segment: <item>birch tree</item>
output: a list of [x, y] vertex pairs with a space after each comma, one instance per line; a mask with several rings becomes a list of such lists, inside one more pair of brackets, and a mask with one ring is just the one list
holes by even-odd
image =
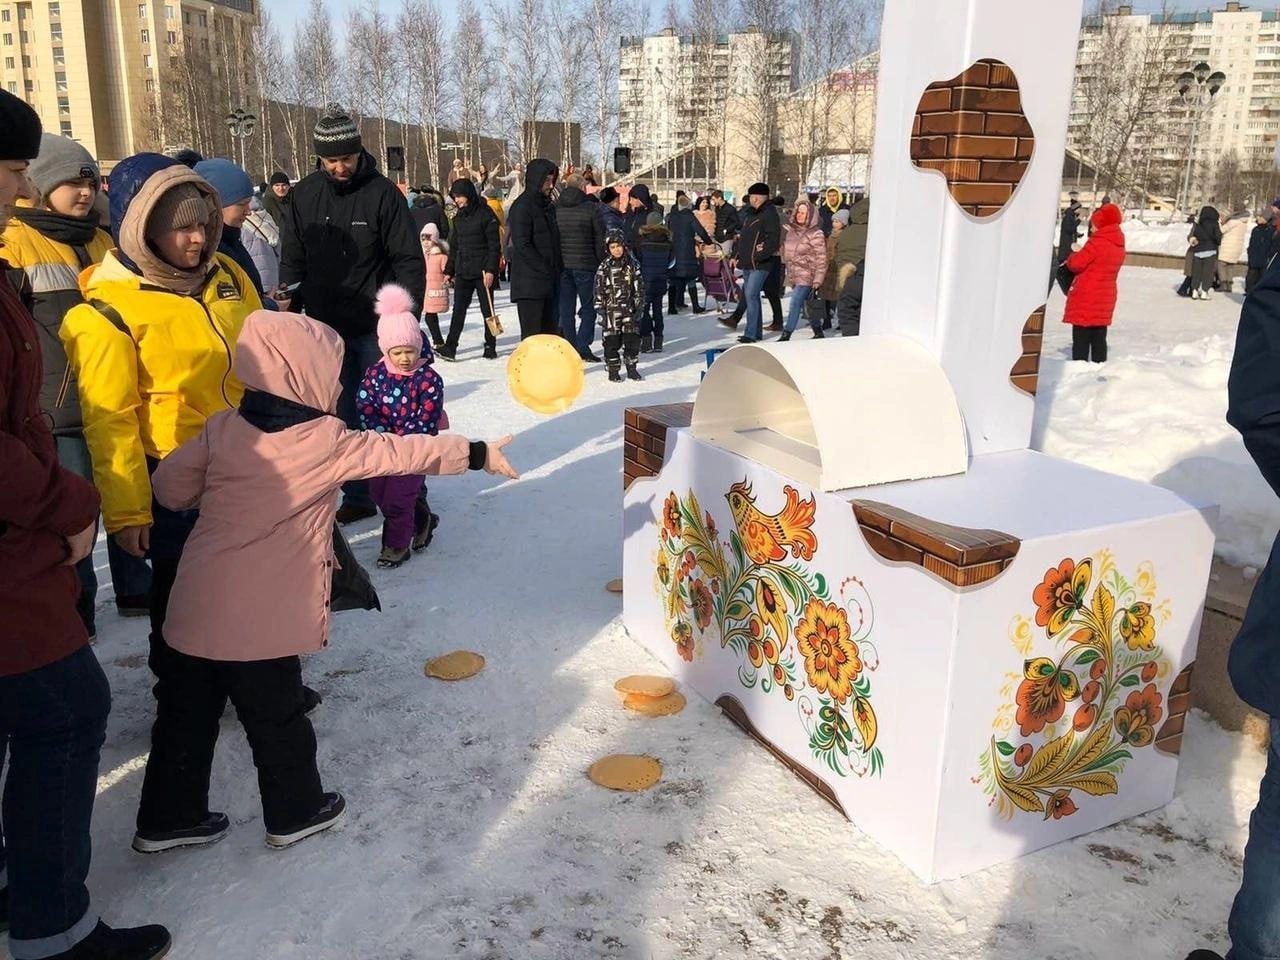
[[485, 125], [488, 85], [494, 81], [492, 65], [486, 61], [487, 47], [484, 22], [474, 0], [460, 0], [452, 47], [453, 52], [452, 73], [458, 85], [461, 133], [469, 145], [477, 140]]
[[582, 28], [583, 12], [575, 6], [561, 9], [554, 26], [555, 56], [555, 82], [561, 131], [560, 161], [581, 165], [582, 157], [574, 155], [572, 135], [574, 117], [578, 117], [586, 86], [585, 61], [590, 38]]
[[413, 118], [419, 126], [421, 140], [427, 159], [427, 182], [443, 188], [443, 171], [439, 170], [440, 142], [439, 131], [449, 105], [452, 90], [451, 73], [443, 54], [447, 48], [444, 22], [436, 0], [405, 0], [397, 28], [402, 46], [402, 60], [406, 79], [405, 88], [412, 99], [405, 118]]
[[508, 129], [500, 131], [511, 141], [517, 143], [521, 166], [526, 166], [536, 151], [536, 121], [551, 101], [549, 53], [546, 40], [547, 17], [544, 0], [510, 0], [510, 5], [499, 13], [500, 32], [507, 40], [506, 53], [501, 59], [501, 97]]
[[347, 39], [347, 74], [356, 85], [356, 101], [364, 114], [373, 116], [378, 127], [380, 148], [375, 154], [380, 164], [385, 161], [388, 146], [387, 121], [392, 110], [398, 82], [396, 75], [396, 49], [398, 45], [389, 19], [376, 0], [364, 0], [363, 5], [352, 13]]
[[620, 44], [618, 26], [622, 11], [620, 0], [586, 0], [585, 15], [586, 70], [585, 85], [593, 105], [591, 120], [592, 131], [598, 144], [602, 175], [610, 162], [610, 146], [616, 135], [618, 117]]
[[298, 55], [298, 66], [303, 72], [306, 81], [304, 102], [322, 109], [338, 99], [340, 82], [339, 77], [340, 64], [330, 22], [330, 17], [325, 0], [309, 0], [307, 12], [300, 26], [301, 43], [295, 49]]

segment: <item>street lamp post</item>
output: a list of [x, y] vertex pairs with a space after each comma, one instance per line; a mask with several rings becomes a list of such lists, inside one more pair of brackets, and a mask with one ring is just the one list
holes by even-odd
[[1180, 209], [1189, 202], [1191, 179], [1199, 126], [1204, 115], [1227, 79], [1223, 72], [1214, 70], [1208, 63], [1201, 61], [1192, 70], [1183, 73], [1177, 78], [1176, 87], [1180, 100], [1192, 110], [1192, 125], [1186, 166], [1181, 194], [1178, 205]]
[[253, 135], [258, 119], [255, 114], [248, 112], [241, 108], [236, 108], [226, 116], [225, 121], [234, 144], [239, 140], [240, 166], [244, 168], [246, 153], [244, 141]]

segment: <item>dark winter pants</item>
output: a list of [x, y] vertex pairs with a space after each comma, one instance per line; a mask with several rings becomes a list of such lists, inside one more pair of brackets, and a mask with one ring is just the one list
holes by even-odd
[[305, 715], [299, 657], [249, 662], [221, 662], [188, 656], [168, 647], [162, 632], [183, 546], [198, 515], [194, 512], [174, 513], [153, 502], [152, 550], [153, 584], [149, 666], [157, 681], [153, 689], [157, 712], [137, 820], [138, 829], [145, 832], [181, 829], [195, 825], [207, 816], [210, 772], [221, 719], [228, 698], [234, 704], [254, 755], [267, 830], [284, 831], [313, 816], [324, 801], [316, 764], [314, 731]]
[[1266, 770], [1261, 784], [1258, 802], [1251, 816], [1243, 867], [1243, 881], [1230, 915], [1228, 929], [1232, 945], [1227, 960], [1268, 960], [1280, 955], [1280, 721], [1273, 717], [1270, 722], [1271, 737]]
[[857, 336], [860, 332], [860, 324], [865, 277], [865, 261], [860, 261], [855, 270], [848, 278], [840, 294], [837, 304], [837, 316], [842, 336]]
[[691, 307], [695, 310], [700, 309], [698, 298], [698, 290], [696, 278], [674, 277], [669, 280], [668, 291], [668, 312], [674, 313], [676, 309], [685, 307], [685, 292], [688, 292]]
[[634, 365], [638, 359], [639, 353], [640, 335], [634, 332], [605, 334], [603, 338], [603, 351], [608, 370], [620, 370], [622, 362], [620, 355], [620, 347], [628, 366]]
[[649, 281], [646, 290], [646, 302], [642, 313], [639, 331], [641, 337], [656, 336], [661, 338], [664, 334], [664, 317], [663, 310], [666, 291], [666, 282], [661, 279]]
[[1072, 359], [1076, 361], [1087, 360], [1097, 363], [1105, 362], [1107, 358], [1107, 326], [1093, 327], [1073, 326], [1073, 335]]
[[383, 545], [398, 550], [410, 548], [417, 527], [429, 519], [430, 511], [425, 501], [420, 498], [425, 477], [421, 475], [405, 475], [370, 479], [370, 491], [372, 498], [384, 517], [382, 540]]
[[[361, 429], [355, 403], [355, 396], [367, 370], [381, 358], [382, 352], [378, 345], [376, 332], [344, 341], [344, 355], [340, 375], [341, 393], [339, 397], [337, 413], [351, 430]], [[354, 480], [343, 485], [343, 504], [354, 507], [372, 507], [366, 480]]]
[[[117, 598], [146, 596], [150, 590], [151, 572], [145, 560], [131, 556], [118, 545], [113, 537], [107, 537], [106, 550], [114, 593]], [[81, 592], [77, 602], [77, 609], [88, 632], [93, 635], [95, 631], [95, 608], [99, 583], [95, 570], [95, 557], [91, 554], [77, 565], [77, 573], [81, 582]], [[81, 437], [58, 436], [56, 440], [58, 458], [60, 465], [92, 483], [94, 478], [87, 442]]]
[[531, 299], [523, 299], [516, 301], [522, 340], [541, 334], [556, 334], [560, 331], [559, 316], [559, 289], [549, 298]]
[[91, 859], [90, 821], [96, 793], [100, 748], [104, 741], [110, 702], [108, 682], [92, 650], [87, 646], [61, 660], [25, 674], [0, 677], [0, 770], [5, 766], [6, 742], [9, 761], [3, 796], [3, 833], [0, 837], [0, 889], [7, 884], [9, 893], [10, 953], [17, 960], [35, 960], [70, 950], [93, 930], [98, 921], [85, 883]]
[[772, 325], [776, 327], [783, 325], [783, 313], [781, 303], [781, 297], [783, 285], [784, 267], [780, 259], [775, 259], [770, 269], [763, 288], [764, 297], [768, 300], [772, 314]]
[[[473, 294], [478, 295], [481, 311], [486, 314], [492, 309], [492, 293], [483, 286], [483, 279], [456, 277], [454, 281], [454, 300], [452, 316], [446, 346], [455, 353], [458, 348], [467, 313], [470, 307]], [[489, 332], [487, 324], [484, 324], [484, 341], [486, 349], [491, 348], [496, 350], [496, 338]]]
[[439, 314], [427, 312], [422, 316], [425, 322], [434, 347], [444, 343], [439, 321]]
[[1212, 288], [1217, 275], [1218, 259], [1216, 252], [1206, 257], [1193, 256], [1192, 285], [1193, 290], [1208, 291]]
[[[573, 344], [580, 355], [585, 357], [590, 351], [595, 337], [596, 311], [594, 296], [595, 273], [591, 271], [565, 269], [561, 275], [559, 308], [560, 330], [563, 336]], [[575, 307], [579, 307], [577, 313], [579, 322], [575, 330], [574, 319]]]
[[1245, 290], [1246, 294], [1252, 293], [1254, 289], [1263, 276], [1264, 271], [1259, 268], [1249, 268], [1246, 273], [1245, 286]]

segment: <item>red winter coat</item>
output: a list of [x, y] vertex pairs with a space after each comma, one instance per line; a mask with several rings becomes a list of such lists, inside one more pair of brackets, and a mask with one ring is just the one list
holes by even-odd
[[0, 485], [0, 677], [26, 673], [62, 659], [85, 645], [89, 639], [74, 606], [80, 586], [74, 567], [63, 565], [69, 553], [66, 538], [85, 529], [98, 516], [99, 496], [91, 484], [59, 466], [53, 437], [39, 409], [42, 367], [37, 330], [32, 317], [6, 278], [10, 266], [0, 259], [0, 469], [4, 473]]
[[1066, 259], [1066, 267], [1076, 274], [1067, 298], [1064, 322], [1080, 327], [1102, 327], [1111, 325], [1118, 294], [1117, 279], [1125, 258], [1125, 240], [1120, 226], [1122, 218], [1120, 208], [1112, 203], [1099, 208], [1090, 219], [1094, 231], [1083, 248]]

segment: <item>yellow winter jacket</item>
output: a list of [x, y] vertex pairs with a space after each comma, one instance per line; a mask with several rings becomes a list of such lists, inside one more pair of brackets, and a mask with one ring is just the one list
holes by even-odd
[[[246, 316], [262, 306], [252, 282], [228, 256], [217, 254], [216, 270], [197, 298], [180, 295], [150, 284], [121, 264], [113, 252], [100, 265], [86, 269], [79, 280], [85, 303], [70, 310], [62, 324], [61, 337], [78, 382], [82, 416], [107, 533], [152, 522], [152, 496], [146, 458], [161, 459], [198, 434], [211, 414], [237, 406], [244, 390], [234, 373], [235, 345]], [[114, 325], [112, 313], [128, 328], [128, 335]]]

